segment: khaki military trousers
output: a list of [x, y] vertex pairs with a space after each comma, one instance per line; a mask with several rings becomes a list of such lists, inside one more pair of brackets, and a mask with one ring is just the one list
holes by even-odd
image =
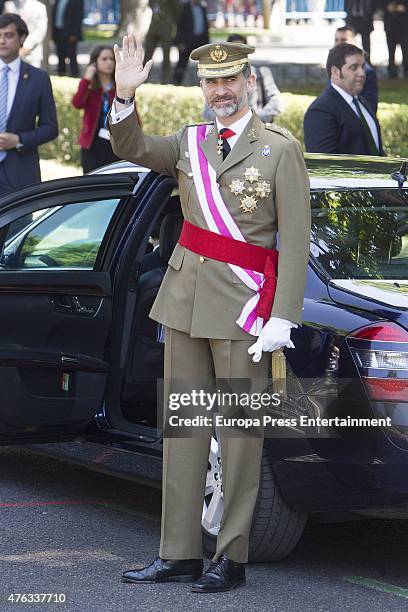
[[[203, 557], [201, 524], [210, 445], [210, 432], [206, 435], [190, 438], [165, 437], [163, 443], [163, 488], [160, 556], [165, 559], [190, 559]], [[224, 507], [214, 561], [223, 553], [236, 562], [246, 563], [248, 559], [248, 542], [253, 513], [258, 492], [263, 442], [263, 436], [242, 435], [238, 437], [225, 434], [220, 430]], [[187, 334], [168, 328], [166, 332], [164, 366], [165, 388], [165, 398], [172, 380], [183, 379], [203, 380], [212, 377], [228, 379], [238, 378], [267, 379], [269, 356], [265, 353], [259, 363], [254, 363], [246, 351], [254, 341], [250, 336], [248, 340], [235, 340], [192, 338]]]

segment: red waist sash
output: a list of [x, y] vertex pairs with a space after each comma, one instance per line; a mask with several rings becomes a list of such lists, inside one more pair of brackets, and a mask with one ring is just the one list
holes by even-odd
[[269, 319], [271, 312], [276, 289], [277, 279], [278, 251], [274, 249], [269, 249], [217, 234], [211, 231], [200, 228], [184, 220], [182, 230], [178, 241], [180, 245], [195, 253], [205, 257], [237, 266], [249, 270], [264, 274], [265, 280], [259, 292], [260, 298], [257, 307], [257, 315], [265, 319]]

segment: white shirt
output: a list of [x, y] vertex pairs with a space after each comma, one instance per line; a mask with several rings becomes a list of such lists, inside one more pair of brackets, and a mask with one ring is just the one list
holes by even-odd
[[[8, 64], [10, 69], [8, 73], [8, 87], [7, 110], [7, 117], [8, 119], [14, 100], [16, 91], [19, 78], [20, 71], [21, 59], [17, 58]], [[3, 75], [3, 70], [5, 69], [6, 65], [4, 61], [0, 59], [0, 83]]]
[[[363, 114], [369, 127], [378, 150], [379, 150], [379, 136], [377, 128], [374, 120], [372, 116], [366, 108], [361, 100], [359, 98], [359, 103]], [[356, 115], [361, 120], [356, 107], [353, 101], [353, 96], [340, 87], [335, 84], [331, 81], [331, 86], [336, 90], [349, 105]]]
[[[244, 130], [246, 126], [252, 117], [252, 112], [250, 109], [244, 116], [234, 123], [227, 128], [235, 132], [235, 135], [227, 139], [232, 151], [233, 147]], [[216, 123], [217, 131], [220, 132], [220, 130], [226, 127], [218, 117], [216, 117]]]

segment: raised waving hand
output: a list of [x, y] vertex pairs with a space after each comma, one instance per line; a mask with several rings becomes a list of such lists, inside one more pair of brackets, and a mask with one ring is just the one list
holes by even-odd
[[115, 77], [116, 85], [116, 91], [119, 97], [128, 98], [132, 97], [138, 87], [146, 81], [154, 60], [149, 60], [143, 67], [144, 50], [139, 38], [132, 35], [123, 36], [122, 47], [121, 51], [116, 43], [114, 46], [114, 51], [116, 63]]

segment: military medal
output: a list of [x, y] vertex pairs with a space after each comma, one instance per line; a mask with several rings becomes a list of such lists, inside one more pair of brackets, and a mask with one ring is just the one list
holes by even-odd
[[260, 177], [260, 172], [257, 168], [253, 167], [251, 167], [245, 169], [245, 173], [244, 174], [245, 180], [251, 183], [258, 180]]
[[235, 179], [231, 182], [230, 187], [230, 191], [235, 195], [240, 195], [244, 193], [245, 187], [244, 181], [239, 179]]
[[263, 180], [260, 180], [255, 187], [255, 190], [256, 194], [259, 198], [263, 198], [267, 197], [270, 193], [270, 186], [268, 182]]
[[245, 196], [245, 197], [241, 199], [241, 203], [240, 208], [246, 213], [252, 213], [257, 207], [257, 199], [253, 196]]
[[221, 155], [223, 150], [223, 140], [221, 136], [222, 135], [218, 135], [217, 144], [217, 154]]

